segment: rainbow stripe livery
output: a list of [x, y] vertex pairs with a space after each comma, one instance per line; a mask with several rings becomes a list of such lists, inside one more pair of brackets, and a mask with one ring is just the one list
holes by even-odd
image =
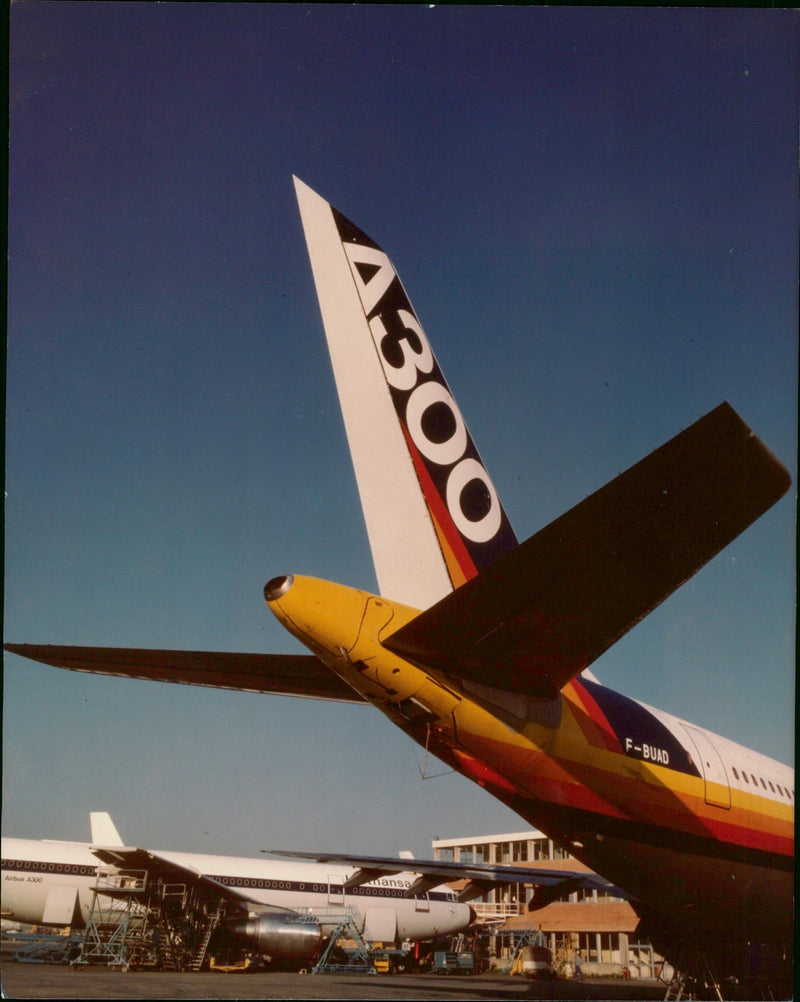
[[755, 950], [766, 943], [772, 973], [792, 957], [794, 776], [792, 768], [600, 685], [585, 672], [591, 663], [788, 492], [790, 476], [728, 404], [722, 404], [520, 545], [391, 261], [379, 246], [297, 178], [295, 187], [381, 595], [307, 577], [279, 576], [263, 590], [270, 610], [311, 654], [269, 655], [7, 645], [14, 652], [74, 670], [372, 703], [415, 741], [473, 780], [630, 896], [655, 944], [678, 964], [684, 952], [716, 973], [746, 977]]

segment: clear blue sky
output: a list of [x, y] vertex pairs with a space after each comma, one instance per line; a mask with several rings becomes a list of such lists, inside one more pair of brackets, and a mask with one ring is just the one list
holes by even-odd
[[[294, 570], [373, 589], [374, 577], [291, 181], [295, 172], [384, 246], [397, 267], [520, 538], [531, 534], [726, 398], [796, 475], [797, 359], [797, 13], [789, 11], [480, 7], [19, 3], [11, 7], [11, 109], [5, 638], [12, 641], [280, 652], [300, 649], [265, 609], [261, 588], [269, 577]], [[6, 835], [86, 839], [89, 810], [109, 810], [128, 842], [154, 847], [249, 854], [270, 846], [429, 854], [431, 837], [519, 830], [525, 824], [482, 791], [454, 775], [421, 780], [422, 754], [376, 710], [74, 674], [7, 657], [5, 665], [3, 830]], [[795, 490], [593, 666], [604, 683], [785, 761], [793, 756]]]

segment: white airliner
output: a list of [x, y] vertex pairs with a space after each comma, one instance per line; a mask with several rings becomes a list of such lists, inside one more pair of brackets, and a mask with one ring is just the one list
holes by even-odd
[[[92, 843], [2, 838], [2, 917], [38, 925], [85, 927], [89, 915], [100, 866], [110, 867], [112, 873], [146, 872], [148, 887], [189, 885], [203, 914], [213, 914], [221, 900], [226, 914], [223, 931], [251, 949], [278, 961], [300, 964], [310, 961], [319, 951], [323, 933], [318, 922], [298, 921], [298, 915], [310, 914], [318, 919], [350, 910], [365, 940], [386, 945], [404, 941], [428, 940], [464, 931], [475, 917], [470, 906], [459, 902], [453, 890], [439, 882], [411, 894], [421, 875], [410, 870], [371, 878], [352, 865], [307, 863], [143, 849], [124, 845], [108, 814], [99, 812], [91, 814]], [[407, 858], [405, 867], [414, 866]]]
[[297, 178], [295, 187], [381, 595], [313, 578], [285, 574], [271, 579], [263, 590], [270, 611], [312, 653], [280, 655], [10, 644], [7, 650], [71, 670], [373, 704], [415, 741], [498, 798], [592, 869], [629, 893], [661, 953], [677, 960], [684, 953], [716, 974], [746, 976], [754, 950], [767, 943], [769, 957], [791, 955], [793, 937], [794, 769], [599, 684], [585, 669], [782, 497], [790, 487], [789, 473], [726, 402], [520, 544], [393, 265], [378, 244]]

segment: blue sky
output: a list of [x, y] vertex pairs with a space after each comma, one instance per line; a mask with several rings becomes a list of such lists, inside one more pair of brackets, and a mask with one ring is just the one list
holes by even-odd
[[[797, 477], [797, 14], [793, 11], [479, 7], [23, 3], [11, 7], [11, 101], [5, 636], [10, 641], [280, 652], [300, 649], [267, 612], [261, 590], [267, 578], [293, 570], [373, 590], [375, 582], [291, 181], [296, 173], [383, 245], [397, 267], [520, 539], [527, 537], [726, 398]], [[3, 833], [25, 837], [88, 838], [88, 811], [109, 810], [127, 841], [154, 847], [249, 854], [270, 846], [429, 854], [431, 838], [522, 829], [524, 823], [478, 788], [453, 774], [421, 779], [422, 752], [372, 709], [66, 673], [8, 656], [4, 682]], [[795, 490], [592, 667], [604, 683], [787, 762], [794, 749]]]

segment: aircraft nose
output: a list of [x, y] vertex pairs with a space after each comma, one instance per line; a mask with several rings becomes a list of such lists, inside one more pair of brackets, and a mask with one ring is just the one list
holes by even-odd
[[264, 596], [267, 602], [275, 601], [285, 595], [293, 585], [294, 581], [294, 576], [290, 574], [273, 577], [268, 581], [264, 587]]

